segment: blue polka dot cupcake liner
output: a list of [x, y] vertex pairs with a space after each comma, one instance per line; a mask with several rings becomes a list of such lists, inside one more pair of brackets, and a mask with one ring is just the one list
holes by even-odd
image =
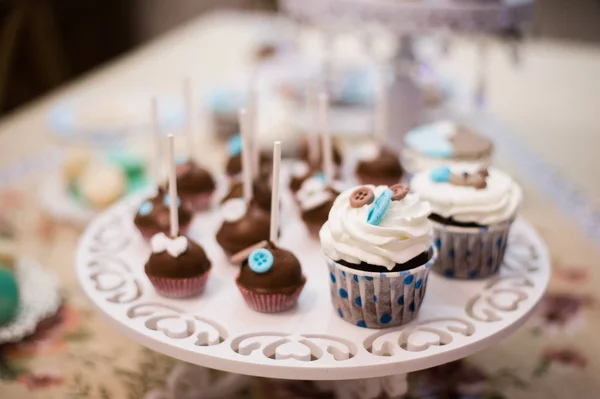
[[327, 259], [330, 274], [329, 278], [332, 303], [338, 315], [344, 320], [359, 327], [381, 329], [405, 324], [413, 320], [417, 315], [425, 296], [429, 272], [437, 256], [435, 247], [430, 248], [430, 260], [425, 264], [410, 270], [399, 272], [379, 273], [356, 270], [340, 264], [333, 260]]
[[446, 225], [435, 222], [433, 231], [434, 239], [434, 244], [438, 251], [438, 257], [433, 266], [434, 271], [449, 278], [466, 279], [475, 279], [488, 277], [498, 272], [503, 260], [507, 245], [509, 232], [512, 220], [482, 228], [472, 227], [463, 227]]

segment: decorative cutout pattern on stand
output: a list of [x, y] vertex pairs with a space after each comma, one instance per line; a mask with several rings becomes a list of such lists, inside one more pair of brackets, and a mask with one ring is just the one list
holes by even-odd
[[146, 328], [153, 331], [160, 331], [167, 337], [174, 339], [185, 339], [195, 335], [196, 340], [193, 345], [200, 346], [211, 346], [220, 344], [227, 339], [227, 332], [225, 328], [214, 322], [198, 315], [186, 313], [174, 307], [161, 304], [141, 304], [130, 308], [127, 312], [127, 316], [131, 319], [142, 319]]
[[244, 356], [251, 356], [256, 353], [260, 352], [264, 356], [271, 359], [279, 360], [294, 359], [300, 361], [315, 361], [327, 357], [336, 361], [342, 361], [350, 359], [354, 357], [357, 351], [356, 345], [342, 338], [316, 334], [290, 335], [282, 333], [271, 332], [269, 333], [254, 333], [242, 335], [234, 339], [231, 343], [232, 350]]
[[517, 275], [515, 276], [501, 276], [495, 277], [492, 281], [487, 284], [482, 292], [470, 298], [467, 302], [465, 309], [468, 316], [474, 320], [482, 322], [495, 322], [503, 320], [507, 313], [515, 311], [520, 307], [521, 303], [529, 298], [529, 290], [534, 287], [534, 283], [526, 277]]
[[122, 260], [114, 258], [104, 257], [98, 257], [89, 261], [87, 265], [89, 270], [89, 278], [94, 282], [94, 286], [97, 292], [103, 295], [108, 302], [119, 304], [127, 304], [135, 301], [142, 296], [142, 286], [130, 269]]
[[379, 356], [392, 357], [397, 355], [398, 349], [413, 352], [419, 352], [427, 350], [432, 346], [442, 346], [450, 344], [458, 337], [469, 337], [475, 333], [476, 328], [474, 324], [468, 321], [457, 318], [439, 319], [427, 320], [417, 324], [379, 332], [366, 338], [363, 343], [365, 349], [372, 354]]

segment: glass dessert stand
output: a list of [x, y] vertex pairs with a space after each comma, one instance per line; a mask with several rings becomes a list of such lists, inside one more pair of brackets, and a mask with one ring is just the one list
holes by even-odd
[[293, 251], [302, 263], [307, 282], [295, 309], [279, 314], [260, 314], [247, 307], [234, 282], [238, 268], [229, 264], [214, 237], [222, 219], [218, 211], [197, 214], [189, 234], [203, 245], [213, 263], [206, 291], [199, 297], [188, 299], [169, 299], [157, 295], [144, 273], [144, 263], [150, 251], [133, 225], [133, 215], [142, 200], [141, 196], [129, 197], [98, 216], [89, 226], [80, 240], [76, 258], [77, 273], [84, 292], [109, 323], [137, 342], [151, 349], [192, 364], [232, 372], [231, 378], [243, 380], [245, 375], [302, 380], [321, 380], [323, 384], [335, 384], [334, 380], [355, 380], [340, 385], [356, 387], [352, 397], [372, 398], [384, 392], [391, 396], [399, 396], [406, 392], [406, 373], [435, 366], [465, 357], [496, 343], [518, 329], [528, 318], [542, 297], [549, 281], [550, 263], [546, 247], [532, 227], [524, 220], [518, 219], [512, 228], [505, 261], [498, 276], [483, 280], [461, 281], [447, 279], [432, 272], [428, 281], [427, 294], [416, 320], [404, 326], [380, 330], [360, 328], [343, 321], [332, 307], [328, 282], [329, 276], [318, 241], [308, 235], [293, 201], [286, 193], [282, 193], [282, 228], [280, 245]]

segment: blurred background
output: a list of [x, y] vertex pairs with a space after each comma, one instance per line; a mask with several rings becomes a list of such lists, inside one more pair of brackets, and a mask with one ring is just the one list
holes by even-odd
[[[54, 0], [2, 0], [0, 7], [0, 114], [8, 112], [12, 109], [32, 100], [51, 89], [67, 83], [88, 70], [107, 62], [155, 37], [204, 13], [225, 8], [233, 9], [277, 11], [277, 2], [273, 0], [120, 0], [98, 1]], [[600, 42], [600, 3], [596, 0], [538, 0], [533, 25], [528, 31], [531, 36], [559, 40], [564, 40], [591, 45]]]

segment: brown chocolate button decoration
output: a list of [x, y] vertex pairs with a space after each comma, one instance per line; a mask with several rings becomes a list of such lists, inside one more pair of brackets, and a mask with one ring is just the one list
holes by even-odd
[[486, 179], [489, 175], [487, 169], [484, 169], [471, 174], [467, 172], [459, 173], [452, 173], [449, 177], [449, 182], [454, 185], [461, 186], [469, 186], [478, 189], [483, 189], [487, 187]]
[[355, 208], [359, 208], [365, 205], [373, 202], [375, 196], [372, 190], [368, 188], [363, 186], [358, 188], [354, 190], [350, 197], [350, 203], [351, 207]]
[[389, 187], [392, 192], [392, 200], [397, 201], [399, 201], [405, 198], [409, 191], [408, 187], [406, 185], [402, 184], [395, 184]]

